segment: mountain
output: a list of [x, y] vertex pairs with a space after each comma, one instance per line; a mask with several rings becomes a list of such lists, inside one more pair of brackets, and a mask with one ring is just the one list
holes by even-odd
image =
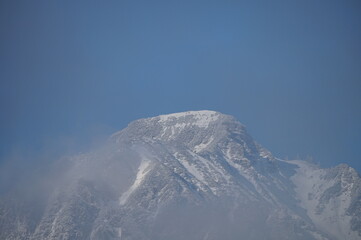
[[318, 240], [352, 240], [361, 239], [361, 182], [359, 174], [352, 168], [344, 164], [328, 169], [323, 169], [307, 161], [278, 159], [252, 139], [243, 125], [231, 116], [212, 111], [190, 111], [137, 120], [130, 123], [128, 127], [112, 135], [104, 146], [91, 152], [82, 154], [63, 160], [56, 180], [47, 180], [52, 183], [46, 194], [28, 199], [19, 198], [16, 194], [9, 194], [0, 199], [0, 239], [111, 239], [134, 240], [191, 239], [216, 240], [220, 239], [279, 240], [287, 239]]

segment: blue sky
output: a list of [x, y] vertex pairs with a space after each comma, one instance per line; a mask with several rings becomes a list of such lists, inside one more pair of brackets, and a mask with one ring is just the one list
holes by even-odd
[[359, 1], [310, 1], [131, 1], [26, 1], [2, 0], [0, 4], [0, 104], [1, 111], [0, 128], [0, 154], [2, 163], [19, 155], [30, 164], [35, 164], [37, 156], [49, 151], [49, 157], [89, 147], [103, 137], [125, 127], [130, 121], [140, 118], [182, 111], [208, 109], [233, 115], [245, 124], [253, 137], [277, 156], [290, 159], [311, 156], [317, 162], [326, 167], [345, 162], [361, 171], [361, 43], [361, 5]]

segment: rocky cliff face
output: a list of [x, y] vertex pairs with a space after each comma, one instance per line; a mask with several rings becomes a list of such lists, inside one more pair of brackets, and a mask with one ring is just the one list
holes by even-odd
[[247, 132], [244, 126], [231, 116], [211, 111], [196, 111], [166, 115], [134, 121], [126, 128], [111, 136], [106, 146], [89, 153], [76, 156], [68, 160], [68, 167], [44, 204], [33, 209], [18, 199], [9, 201], [4, 197], [0, 206], [0, 239], [129, 239], [138, 240], [147, 239], [291, 239], [361, 239], [361, 181], [359, 175], [351, 168], [343, 164], [331, 169], [323, 169], [303, 161], [287, 161], [275, 158], [271, 153], [257, 144]]

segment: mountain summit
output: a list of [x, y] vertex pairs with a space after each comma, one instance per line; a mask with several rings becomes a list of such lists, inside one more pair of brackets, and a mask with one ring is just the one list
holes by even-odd
[[59, 180], [43, 200], [44, 204], [30, 211], [29, 204], [19, 199], [8, 201], [4, 197], [0, 204], [0, 239], [120, 239], [124, 240], [201, 239], [247, 239], [254, 240], [275, 239], [326, 240], [361, 239], [361, 182], [359, 174], [347, 165], [342, 165], [329, 169], [323, 169], [311, 163], [300, 160], [288, 161], [277, 158], [253, 140], [244, 126], [233, 117], [212, 111], [190, 111], [137, 120], [130, 123], [128, 127], [112, 135], [106, 145], [91, 152], [69, 158]]

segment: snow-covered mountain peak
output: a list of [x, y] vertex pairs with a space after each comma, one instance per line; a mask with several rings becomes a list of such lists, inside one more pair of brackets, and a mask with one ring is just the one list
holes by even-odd
[[50, 240], [65, 239], [115, 239], [119, 240], [206, 239], [243, 239], [258, 240], [262, 239], [277, 240], [291, 239], [300, 240], [361, 240], [361, 178], [355, 170], [344, 164], [328, 169], [324, 169], [312, 163], [300, 160], [284, 160], [274, 157], [271, 153], [253, 140], [241, 123], [231, 116], [212, 111], [189, 111], [136, 120], [130, 123], [128, 127], [114, 134], [103, 148], [71, 158], [59, 184], [41, 209], [30, 216], [28, 210], [34, 207], [23, 207], [19, 213], [19, 203], [10, 201], [5, 205], [0, 201], [0, 239], [18, 240], [46, 239]]
[[218, 113], [218, 112], [206, 110], [201, 110], [203, 111], [190, 111], [178, 113], [169, 114], [165, 115], [161, 115], [158, 117], [160, 123], [167, 123], [183, 121], [183, 120], [187, 121], [187, 120], [193, 125], [194, 125], [205, 128], [209, 126], [210, 123], [218, 120], [222, 114]]
[[[180, 145], [186, 145], [191, 151], [198, 152], [213, 144], [214, 144], [230, 135], [244, 135], [248, 137], [245, 130], [245, 127], [232, 116], [213, 111], [204, 110], [202, 111], [191, 111], [158, 116], [154, 117], [141, 119], [131, 122], [128, 127], [113, 135], [112, 138], [117, 142], [124, 142], [124, 140], [133, 142], [136, 141], [152, 143], [158, 142], [159, 143], [167, 143], [171, 142]], [[243, 136], [239, 138], [245, 138]]]

